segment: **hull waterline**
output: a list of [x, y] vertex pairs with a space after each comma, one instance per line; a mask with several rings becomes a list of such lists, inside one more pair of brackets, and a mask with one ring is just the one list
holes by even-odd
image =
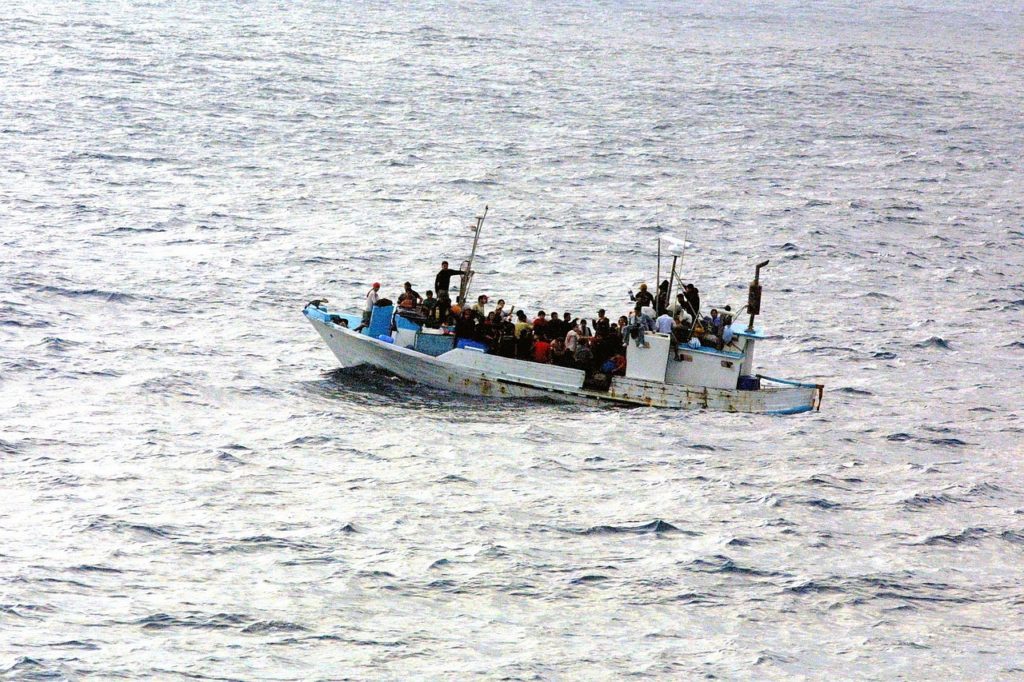
[[564, 380], [548, 380], [537, 376], [537, 370], [545, 365], [495, 358], [490, 364], [501, 364], [500, 368], [480, 369], [481, 354], [465, 350], [456, 350], [434, 357], [359, 333], [331, 321], [331, 316], [321, 310], [306, 308], [306, 316], [343, 367], [370, 365], [384, 370], [404, 379], [437, 388], [474, 396], [522, 398], [539, 398], [577, 404], [613, 404], [684, 409], [710, 409], [730, 412], [790, 414], [813, 410], [820, 405], [821, 387], [810, 383], [765, 387], [758, 390], [735, 390], [686, 386], [615, 377], [607, 391], [588, 389]]

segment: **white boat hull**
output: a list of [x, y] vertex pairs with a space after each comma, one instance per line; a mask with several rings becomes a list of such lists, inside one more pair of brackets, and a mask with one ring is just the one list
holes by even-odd
[[[567, 403], [594, 404], [610, 403], [683, 409], [710, 409], [734, 412], [789, 414], [813, 410], [820, 405], [821, 387], [805, 384], [746, 390], [694, 387], [615, 377], [607, 392], [582, 387], [582, 372], [482, 354], [468, 350], [453, 350], [436, 358], [358, 333], [335, 323], [321, 310], [307, 308], [306, 315], [343, 367], [366, 365], [377, 367], [407, 380], [468, 395], [522, 398], [543, 398]], [[552, 377], [544, 376], [545, 369]]]

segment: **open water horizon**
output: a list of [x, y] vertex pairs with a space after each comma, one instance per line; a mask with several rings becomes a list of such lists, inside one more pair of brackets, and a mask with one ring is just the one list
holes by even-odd
[[[0, 678], [31, 679], [1018, 679], [1024, 677], [1024, 475], [1020, 397], [1024, 366], [1024, 75], [1022, 2], [539, 3], [124, 2], [10, 2], [0, 20]], [[341, 370], [300, 311], [312, 297], [357, 310], [369, 281], [393, 296], [406, 279], [427, 290], [440, 261], [466, 258], [472, 218], [489, 204], [474, 289], [530, 309], [620, 314], [629, 288], [654, 279], [656, 238], [689, 242], [681, 270], [709, 304], [742, 302], [755, 263], [766, 258], [760, 372], [827, 384], [822, 411], [791, 418], [479, 400], [420, 388], [367, 369]]]

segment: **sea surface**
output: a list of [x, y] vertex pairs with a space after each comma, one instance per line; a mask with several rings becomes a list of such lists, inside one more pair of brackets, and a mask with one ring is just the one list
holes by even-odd
[[[14, 1], [0, 15], [0, 678], [15, 680], [213, 680], [1024, 679], [1024, 5], [1022, 1], [633, 2]], [[300, 312], [312, 297], [355, 310], [374, 279], [393, 297], [406, 279], [427, 290], [441, 261], [467, 258], [472, 221], [488, 205], [474, 288], [531, 310], [623, 313], [629, 288], [657, 277], [657, 238], [662, 238], [662, 277], [673, 253], [707, 305], [743, 304], [755, 262], [765, 259], [761, 373], [827, 384], [821, 412], [785, 417], [572, 406], [466, 398], [416, 386], [375, 371], [341, 368]]]

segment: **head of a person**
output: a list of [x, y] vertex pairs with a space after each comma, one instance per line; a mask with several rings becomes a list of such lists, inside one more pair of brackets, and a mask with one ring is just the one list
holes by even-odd
[[566, 323], [571, 321], [571, 314], [568, 312], [564, 312], [563, 315], [563, 319]]
[[713, 308], [710, 313], [712, 318], [717, 317], [718, 315], [718, 310]]
[[448, 269], [449, 267], [449, 263], [446, 261], [442, 261], [441, 266], [442, 269]]
[[682, 293], [678, 293], [676, 297], [677, 301], [681, 303], [685, 300], [685, 295]]
[[685, 290], [689, 291], [693, 291], [695, 288], [693, 284], [689, 283], [685, 285]]
[[505, 303], [504, 299], [499, 299], [496, 304], [498, 308], [502, 308], [505, 304]]
[[647, 291], [648, 287], [646, 283], [642, 283], [639, 288], [641, 292], [642, 291]]
[[382, 285], [378, 282], [374, 282], [372, 285], [372, 289], [375, 291], [379, 290], [381, 286]]
[[552, 347], [556, 349], [561, 350], [564, 345], [564, 343], [562, 339], [561, 338], [557, 338], [552, 341]]
[[426, 293], [426, 298], [429, 299], [433, 297], [433, 293], [431, 290], [427, 290]]
[[525, 313], [521, 310], [515, 312], [518, 320], [525, 322], [526, 321], [526, 317]]
[[556, 311], [552, 311], [550, 315], [552, 321], [559, 319], [559, 315]]
[[493, 322], [495, 318], [495, 314], [493, 311], [488, 313], [486, 318], [488, 322]]
[[599, 309], [597, 312], [599, 318], [604, 318], [606, 311], [603, 309]]
[[628, 318], [625, 316], [621, 316], [618, 320], [619, 325], [622, 326], [628, 325]]
[[481, 295], [479, 296], [478, 297], [478, 303], [483, 304], [487, 303], [489, 299], [486, 295]]
[[471, 318], [473, 313], [470, 309], [464, 309], [466, 310], [462, 310], [461, 315], [462, 313], [463, 318], [469, 319]]
[[542, 310], [538, 312], [537, 316], [541, 319], [545, 319], [546, 318], [546, 314], [545, 311]]

